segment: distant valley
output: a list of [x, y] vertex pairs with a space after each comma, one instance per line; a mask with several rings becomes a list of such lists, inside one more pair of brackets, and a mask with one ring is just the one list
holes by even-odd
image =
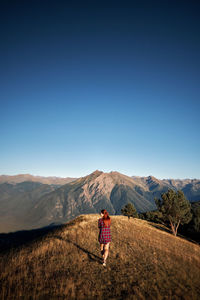
[[156, 209], [154, 198], [159, 196], [170, 188], [177, 190], [181, 189], [189, 201], [195, 202], [200, 200], [200, 180], [196, 179], [174, 180], [171, 179], [159, 180], [152, 176], [144, 177], [132, 177], [124, 175], [118, 172], [105, 173], [97, 170], [87, 176], [79, 178], [38, 177], [30, 175], [0, 176], [0, 232], [6, 232], [43, 227], [52, 224], [63, 223], [81, 214], [98, 213], [102, 208], [106, 208], [111, 215], [117, 215], [121, 213], [121, 209], [127, 202], [132, 202], [136, 208], [138, 212], [143, 212]]

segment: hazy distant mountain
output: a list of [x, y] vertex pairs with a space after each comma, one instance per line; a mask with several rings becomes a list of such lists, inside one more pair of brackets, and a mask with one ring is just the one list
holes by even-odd
[[100, 171], [96, 171], [89, 175], [83, 177], [61, 186], [53, 185], [45, 185], [41, 183], [28, 182], [20, 183], [14, 185], [6, 183], [0, 185], [0, 231], [5, 231], [36, 228], [54, 223], [63, 223], [81, 214], [94, 213], [99, 213], [102, 208], [107, 209], [110, 214], [120, 214], [123, 206], [129, 202], [133, 203], [138, 212], [145, 212], [156, 208], [154, 198], [159, 197], [170, 188], [183, 190], [189, 201], [196, 201], [200, 200], [200, 180], [159, 180], [152, 176], [146, 177], [130, 177], [116, 172], [104, 173]]
[[162, 190], [169, 189], [169, 188], [177, 190], [179, 189], [183, 191], [187, 199], [192, 202], [200, 201], [200, 180], [198, 179], [182, 179], [184, 180], [177, 179], [167, 179], [159, 180], [152, 176], [146, 177], [139, 177], [133, 176], [134, 181], [145, 186], [149, 187], [150, 192], [151, 191], [158, 191]]
[[35, 176], [28, 174], [18, 174], [20, 175], [15, 175], [11, 176], [7, 175], [0, 175], [0, 183], [9, 183], [13, 184], [20, 183], [25, 181], [34, 182], [39, 182], [45, 184], [51, 184], [62, 185], [68, 183], [77, 179], [78, 178], [72, 178], [68, 177], [64, 178], [56, 177], [49, 177]]
[[[55, 190], [58, 187], [54, 185], [48, 185], [35, 182], [21, 182], [23, 183], [13, 184], [6, 183], [0, 184], [0, 232], [6, 231], [7, 232], [11, 230], [18, 230], [23, 228], [27, 228], [27, 219], [25, 223], [24, 219], [28, 211], [31, 211], [35, 204], [38, 199], [42, 196]], [[29, 224], [31, 228], [31, 218]]]

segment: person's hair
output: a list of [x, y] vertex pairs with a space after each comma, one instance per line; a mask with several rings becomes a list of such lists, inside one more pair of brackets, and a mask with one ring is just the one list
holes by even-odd
[[103, 220], [105, 227], [106, 227], [110, 226], [111, 222], [111, 220], [108, 213], [104, 208], [103, 210], [101, 210], [102, 215], [103, 213]]

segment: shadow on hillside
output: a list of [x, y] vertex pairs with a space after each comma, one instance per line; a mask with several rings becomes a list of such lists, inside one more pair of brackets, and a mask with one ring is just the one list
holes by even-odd
[[158, 229], [171, 234], [173, 232], [168, 228], [156, 223], [149, 223], [151, 226]]
[[81, 221], [84, 220], [84, 216], [80, 216], [76, 218], [71, 220], [66, 223], [52, 223], [47, 226], [36, 229], [28, 230], [24, 230], [8, 233], [0, 233], [0, 254], [11, 250], [15, 250], [19, 249], [24, 246], [28, 246], [28, 244], [33, 242], [42, 240], [47, 234], [52, 233], [56, 230], [58, 229], [70, 227], [75, 225]]
[[50, 225], [52, 226], [47, 226], [42, 228], [29, 230], [25, 230], [9, 233], [0, 233], [0, 253], [3, 253], [8, 251], [12, 249], [13, 250], [17, 250], [17, 249], [29, 244], [30, 243], [35, 241], [35, 240], [39, 241], [40, 240], [46, 235], [51, 232], [52, 232], [56, 229], [60, 228], [64, 225]]
[[[187, 236], [187, 234], [183, 232], [181, 232], [185, 234], [184, 235], [179, 232], [177, 233], [177, 237], [179, 237], [189, 241], [190, 242], [194, 243], [195, 244], [200, 244], [200, 240], [198, 240], [199, 236], [197, 235], [198, 236], [193, 235]], [[149, 223], [152, 227], [156, 228], [165, 232], [172, 234], [172, 233], [171, 229], [170, 229], [159, 224], [153, 223]]]
[[[9, 233], [0, 233], [0, 254], [3, 254], [12, 250], [16, 251], [20, 249], [24, 246], [27, 246], [33, 242], [38, 242], [42, 240], [47, 234], [52, 233], [56, 234], [55, 233], [57, 229], [61, 229], [63, 227], [69, 227], [74, 225], [77, 221], [75, 222], [74, 220], [66, 224], [55, 225], [47, 226], [42, 228], [29, 230], [25, 230]], [[102, 259], [93, 253], [82, 247], [73, 241], [68, 239], [64, 239], [58, 235], [54, 235], [54, 238], [61, 240], [62, 240], [62, 242], [70, 243], [77, 247], [78, 250], [82, 251], [87, 254], [88, 258], [91, 262], [95, 262], [102, 263]]]
[[62, 241], [63, 242], [70, 243], [77, 247], [77, 249], [81, 250], [82, 251], [87, 254], [88, 258], [91, 262], [97, 262], [101, 264], [102, 264], [102, 259], [98, 256], [84, 248], [79, 245], [73, 241], [68, 239], [64, 239], [60, 236], [56, 236], [54, 237]]

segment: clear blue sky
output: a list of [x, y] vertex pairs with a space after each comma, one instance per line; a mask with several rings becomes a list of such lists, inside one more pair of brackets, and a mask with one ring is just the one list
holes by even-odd
[[128, 175], [148, 176], [152, 175], [158, 178], [200, 178], [200, 123], [199, 119], [200, 111], [200, 5], [199, 1], [41, 1], [33, 1], [1, 1], [0, 8], [1, 35], [0, 60], [0, 112], [0, 174], [10, 175], [24, 173], [45, 176], [77, 177], [86, 175], [97, 169], [107, 172], [115, 170]]

